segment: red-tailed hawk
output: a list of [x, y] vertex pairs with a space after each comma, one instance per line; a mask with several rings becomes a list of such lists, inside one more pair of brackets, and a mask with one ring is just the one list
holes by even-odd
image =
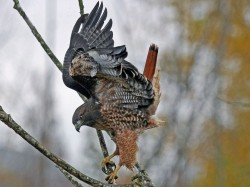
[[98, 129], [107, 131], [116, 145], [116, 151], [102, 161], [102, 168], [109, 162], [112, 157], [119, 156], [119, 163], [115, 170], [106, 178], [111, 183], [117, 176], [117, 172], [122, 165], [132, 170], [135, 165], [136, 161], [137, 143], [138, 135], [146, 129], [157, 126], [159, 121], [152, 117], [158, 105], [160, 96], [159, 85], [159, 79], [155, 79], [154, 87], [152, 82], [155, 69], [158, 47], [155, 45], [151, 45], [149, 51], [143, 76], [134, 65], [125, 60], [127, 53], [125, 46], [114, 47], [113, 34], [111, 30], [112, 24], [111, 18], [107, 24], [103, 27], [107, 14], [107, 9], [103, 10], [103, 4], [98, 2], [89, 15], [85, 14], [78, 19], [73, 29], [69, 48], [65, 56], [63, 72], [63, 79], [65, 84], [69, 87], [85, 95], [88, 99], [84, 104], [77, 108], [73, 116], [73, 123], [78, 132], [81, 126], [86, 125]]

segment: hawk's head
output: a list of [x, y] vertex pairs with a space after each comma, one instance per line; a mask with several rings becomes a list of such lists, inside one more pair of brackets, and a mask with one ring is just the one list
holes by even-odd
[[92, 127], [95, 125], [97, 119], [101, 116], [99, 103], [93, 100], [94, 99], [89, 99], [88, 101], [78, 107], [75, 111], [73, 115], [72, 122], [74, 125], [76, 130], [79, 132], [80, 128], [84, 125]]

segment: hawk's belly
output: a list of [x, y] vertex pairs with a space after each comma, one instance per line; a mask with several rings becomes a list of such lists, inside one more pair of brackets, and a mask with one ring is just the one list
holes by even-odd
[[94, 127], [101, 130], [108, 130], [106, 131], [113, 130], [117, 130], [128, 129], [133, 130], [142, 128], [146, 128], [148, 121], [149, 117], [148, 117], [147, 113], [138, 109], [131, 109], [118, 106], [114, 105], [104, 105], [106, 106], [102, 106], [100, 110], [101, 114], [101, 118], [96, 120], [96, 123]]

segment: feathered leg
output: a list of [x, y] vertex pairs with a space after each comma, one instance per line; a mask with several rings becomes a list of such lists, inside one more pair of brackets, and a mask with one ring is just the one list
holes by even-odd
[[116, 178], [117, 180], [117, 174], [119, 170], [123, 165], [127, 167], [127, 168], [131, 170], [134, 168], [136, 161], [136, 153], [138, 149], [137, 145], [138, 133], [134, 131], [125, 129], [124, 129], [120, 131], [117, 131], [115, 138], [118, 152], [119, 156], [119, 162], [117, 166], [113, 172], [107, 176], [106, 180], [111, 183], [113, 183]]

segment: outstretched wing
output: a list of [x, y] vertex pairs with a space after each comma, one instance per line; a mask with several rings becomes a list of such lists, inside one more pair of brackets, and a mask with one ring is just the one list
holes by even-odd
[[103, 4], [97, 3], [89, 15], [82, 15], [77, 21], [73, 29], [71, 37], [70, 46], [65, 56], [64, 62], [63, 77], [65, 84], [69, 87], [78, 91], [89, 98], [90, 97], [98, 98], [103, 103], [108, 102], [131, 108], [145, 107], [151, 104], [154, 97], [154, 93], [151, 82], [146, 79], [142, 74], [140, 74], [135, 66], [125, 60], [127, 53], [125, 46], [114, 47], [113, 34], [111, 30], [112, 24], [112, 20], [110, 19], [107, 24], [103, 27], [107, 14], [107, 10], [103, 10]]
[[91, 49], [96, 48], [112, 48], [114, 44], [112, 31], [110, 30], [112, 26], [112, 20], [110, 19], [103, 29], [102, 28], [106, 19], [107, 15], [107, 9], [103, 10], [103, 5], [101, 2], [100, 6], [98, 1], [97, 3], [89, 15], [85, 14], [78, 19], [72, 31], [70, 45], [65, 55], [63, 67], [63, 80], [66, 86], [75, 90], [79, 92], [89, 98], [91, 95], [88, 89], [82, 83], [81, 85], [72, 79], [69, 73], [69, 67], [73, 59], [80, 53], [85, 52]]
[[[79, 84], [88, 85], [88, 88], [93, 96], [99, 99], [102, 104], [114, 104], [120, 106], [129, 108], [133, 108], [146, 107], [152, 104], [154, 97], [154, 93], [152, 85], [150, 81], [143, 75], [138, 71], [136, 67], [129, 62], [125, 60], [127, 54], [125, 46], [120, 46], [107, 49], [93, 49], [86, 52], [80, 53], [72, 62], [70, 69], [70, 74]], [[91, 84], [87, 83], [91, 82]]]

